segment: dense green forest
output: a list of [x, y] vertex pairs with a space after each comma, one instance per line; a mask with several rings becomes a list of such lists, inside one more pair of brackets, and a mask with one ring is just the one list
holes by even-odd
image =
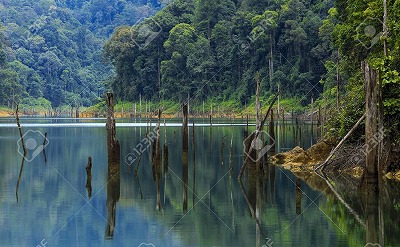
[[[399, 76], [398, 69], [400, 65], [400, 24], [396, 22], [400, 16], [400, 0], [388, 0], [385, 8], [382, 1], [350, 1], [346, 0], [328, 1], [301, 0], [267, 1], [245, 0], [239, 1], [223, 0], [176, 0], [152, 17], [134, 28], [119, 26], [105, 46], [105, 56], [116, 68], [116, 76], [110, 83], [111, 88], [121, 100], [137, 101], [139, 96], [155, 100], [173, 99], [180, 102], [189, 96], [195, 104], [211, 97], [220, 102], [232, 100], [242, 106], [249, 102], [254, 102], [257, 77], [261, 82], [261, 92], [266, 100], [280, 89], [280, 94], [284, 97], [295, 97], [299, 104], [304, 105], [310, 104], [312, 98], [317, 98], [315, 106], [327, 109], [330, 119], [329, 128], [333, 136], [344, 136], [352, 126], [363, 114], [365, 107], [364, 77], [361, 69], [361, 62], [367, 62], [378, 73], [378, 109], [383, 115], [379, 117], [380, 126], [385, 125], [386, 135], [393, 138], [386, 143], [398, 142], [400, 101]], [[149, 29], [156, 33], [156, 37], [143, 47], [142, 32]], [[361, 128], [355, 140], [363, 136]], [[383, 18], [385, 11], [388, 18]]]
[[[242, 105], [250, 101], [255, 92], [255, 76], [259, 73], [264, 97], [273, 94], [280, 88], [284, 97], [300, 96], [303, 104], [308, 104], [311, 98], [316, 97], [322, 92], [324, 85], [320, 83], [327, 71], [324, 65], [333, 55], [329, 29], [324, 24], [329, 9], [333, 6], [333, 1], [305, 1], [293, 0], [278, 2], [271, 1], [191, 0], [176, 0], [154, 16], [137, 27], [132, 29], [128, 26], [119, 27], [105, 46], [106, 57], [112, 62], [116, 69], [116, 75], [110, 87], [123, 100], [138, 100], [139, 94], [148, 99], [175, 99], [180, 101], [188, 96], [194, 98], [203, 100], [213, 96], [220, 101], [233, 100]], [[159, 34], [145, 47], [137, 45], [142, 29], [148, 27]], [[332, 87], [327, 81], [327, 87]]]
[[74, 0], [57, 1], [51, 0], [13, 0], [9, 1], [1, 0], [0, 5], [1, 41], [0, 104], [11, 108], [14, 102], [30, 105], [37, 105], [57, 107], [61, 105], [81, 105], [88, 106], [93, 104], [105, 91], [104, 81], [112, 74], [112, 67], [103, 62], [103, 56], [102, 47], [115, 28], [120, 25], [132, 25], [141, 18], [152, 15], [162, 7], [157, 1], [131, 0], [124, 1], [118, 0], [82, 0], [78, 1]]

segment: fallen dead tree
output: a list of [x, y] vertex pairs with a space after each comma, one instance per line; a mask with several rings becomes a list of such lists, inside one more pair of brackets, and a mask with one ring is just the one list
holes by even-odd
[[365, 117], [366, 119], [366, 113], [363, 114], [363, 115], [357, 122], [353, 127], [345, 136], [332, 151], [325, 161], [320, 165], [314, 169], [315, 171], [320, 169], [323, 170], [329, 161], [336, 152], [346, 140], [357, 128], [364, 119]]

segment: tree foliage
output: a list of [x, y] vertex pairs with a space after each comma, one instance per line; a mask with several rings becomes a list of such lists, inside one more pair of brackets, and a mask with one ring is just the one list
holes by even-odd
[[[219, 97], [223, 100], [237, 100], [243, 105], [250, 100], [255, 91], [255, 75], [259, 72], [262, 78], [263, 92], [265, 96], [275, 93], [280, 86], [285, 97], [299, 96], [303, 97], [302, 103], [307, 104], [312, 97], [318, 96], [322, 90], [320, 79], [327, 72], [323, 64], [330, 57], [332, 52], [328, 45], [320, 46], [326, 38], [317, 31], [325, 25], [324, 21], [332, 4], [328, 2], [320, 2], [316, 6], [312, 1], [286, 0], [278, 4], [272, 1], [190, 0], [176, 0], [159, 12], [153, 17], [140, 23], [130, 31], [127, 27], [116, 30], [105, 46], [105, 56], [117, 69], [116, 77], [110, 82], [110, 86], [117, 96], [126, 100], [137, 100], [140, 95], [153, 100], [172, 98], [182, 100], [188, 96], [203, 99], [210, 97]], [[157, 23], [159, 33], [144, 49], [138, 45], [137, 31], [146, 27], [152, 28], [151, 22]]]
[[[89, 106], [96, 102], [97, 98], [102, 95], [105, 89], [103, 82], [112, 74], [111, 67], [103, 62], [102, 51], [103, 44], [118, 25], [132, 25], [139, 19], [145, 16], [151, 15], [162, 6], [156, 1], [129, 0], [125, 1], [115, 0], [85, 0], [81, 1], [69, 0], [64, 1], [44, 0], [11, 0], [0, 2], [0, 21], [3, 25], [0, 58], [0, 66], [7, 67], [7, 71], [3, 71], [1, 75], [9, 78], [0, 81], [0, 87], [2, 91], [10, 86], [11, 81], [16, 81], [21, 88], [15, 91], [22, 91], [19, 98], [25, 94], [33, 98], [39, 98], [43, 97], [51, 102], [54, 108], [64, 104]], [[2, 95], [0, 104], [11, 105], [16, 98], [11, 93]], [[16, 74], [12, 75], [13, 70]]]

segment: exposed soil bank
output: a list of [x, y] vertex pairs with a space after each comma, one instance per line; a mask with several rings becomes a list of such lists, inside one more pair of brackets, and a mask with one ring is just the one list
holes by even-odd
[[[314, 168], [326, 160], [329, 155], [331, 151], [335, 146], [336, 142], [335, 140], [324, 140], [317, 143], [305, 151], [301, 148], [297, 146], [293, 149], [289, 151], [278, 154], [271, 157], [270, 161], [272, 164], [281, 166], [286, 169], [289, 170], [295, 174], [300, 173], [314, 173]], [[364, 168], [360, 166], [350, 166], [342, 170], [336, 170], [341, 173], [345, 173], [357, 178], [359, 178], [363, 175]], [[386, 173], [385, 177], [389, 179], [395, 179], [400, 181], [400, 170], [397, 170]]]
[[331, 151], [334, 147], [335, 141], [324, 141], [319, 142], [311, 147], [306, 151], [301, 148], [297, 146], [293, 149], [289, 151], [272, 156], [270, 160], [272, 164], [279, 165], [293, 172], [309, 171], [312, 172], [315, 165], [322, 162], [327, 158]]

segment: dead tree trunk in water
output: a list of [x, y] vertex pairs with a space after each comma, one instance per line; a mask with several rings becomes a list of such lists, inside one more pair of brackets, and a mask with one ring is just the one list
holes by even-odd
[[260, 124], [260, 92], [260, 75], [261, 74], [257, 73], [256, 78], [256, 84], [257, 82], [256, 91], [256, 104], [255, 108], [256, 112], [256, 129], [258, 129]]
[[47, 136], [47, 132], [45, 132], [44, 135], [44, 140], [42, 146], [43, 144], [43, 153], [45, 161], [45, 163], [47, 163], [46, 148], [46, 147], [48, 143]]
[[[264, 117], [264, 118], [261, 122], [260, 126], [259, 127], [254, 134], [254, 138], [252, 137], [251, 137], [253, 141], [256, 141], [259, 135], [260, 131], [262, 131], [264, 125], [272, 108], [278, 97], [280, 93], [279, 91], [278, 91], [270, 105]], [[240, 181], [243, 174], [245, 168], [247, 164], [246, 164], [248, 159], [248, 155], [244, 155], [246, 156], [244, 163], [241, 168], [239, 172], [238, 179]]]
[[80, 110], [79, 111], [79, 106], [77, 106], [76, 109], [75, 117], [78, 118], [79, 118], [79, 114]]
[[273, 145], [271, 144], [275, 142], [275, 141], [274, 120], [274, 112], [272, 108], [271, 113], [271, 119], [269, 127], [269, 134], [270, 138], [269, 142], [271, 146], [270, 151], [274, 152], [275, 150], [275, 145]]
[[314, 171], [316, 171], [320, 169], [323, 171], [323, 170], [328, 162], [332, 157], [335, 153], [347, 139], [357, 128], [359, 126], [366, 116], [366, 114], [364, 114], [357, 122], [352, 128], [338, 144], [331, 152], [330, 154], [323, 163], [314, 169]]
[[182, 166], [183, 196], [183, 212], [185, 213], [187, 212], [188, 202], [188, 107], [187, 103], [183, 103], [183, 118], [182, 139]]
[[108, 162], [108, 172], [107, 195], [107, 199], [106, 203], [107, 211], [107, 216], [106, 239], [113, 239], [114, 231], [115, 227], [116, 213], [116, 203], [120, 197], [120, 146], [119, 142], [116, 137], [116, 130], [114, 114], [114, 101], [112, 93], [106, 93], [107, 115], [107, 121], [106, 125], [107, 133], [107, 140]]
[[18, 112], [19, 108], [19, 106], [17, 103], [16, 108], [16, 119], [19, 132], [20, 136], [21, 143], [23, 148], [24, 153], [24, 157], [25, 157], [27, 152], [23, 136], [22, 129], [21, 125], [20, 124]]
[[107, 136], [108, 158], [108, 171], [110, 172], [115, 169], [119, 169], [120, 159], [120, 146], [119, 142], [116, 137], [116, 128], [114, 114], [114, 103], [113, 94], [111, 93], [106, 93], [107, 115], [107, 124], [106, 122]]
[[92, 159], [89, 155], [88, 160], [88, 162], [85, 168], [87, 173], [87, 177], [86, 186], [88, 193], [88, 197], [91, 198], [92, 190], [91, 182], [92, 176], [91, 170], [92, 168]]
[[362, 63], [365, 81], [366, 95], [366, 116], [365, 127], [366, 165], [366, 178], [377, 179], [377, 149], [375, 144], [375, 138], [377, 131], [377, 74], [376, 70], [370, 68], [370, 66], [365, 62]]

